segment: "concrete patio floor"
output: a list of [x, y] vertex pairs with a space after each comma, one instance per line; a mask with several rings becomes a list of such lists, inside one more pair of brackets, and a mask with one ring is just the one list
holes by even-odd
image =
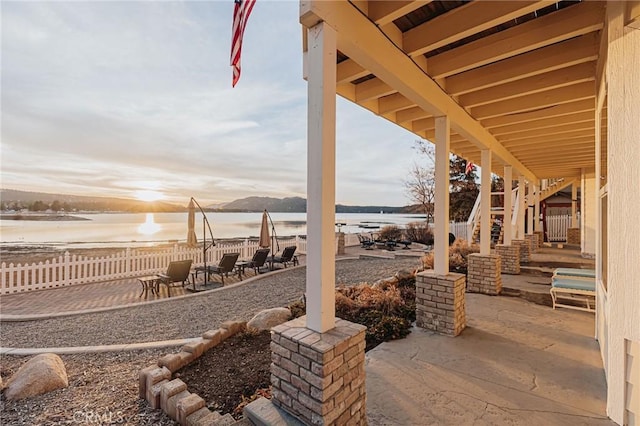
[[594, 314], [568, 310], [555, 310], [516, 298], [496, 297], [466, 293], [467, 328], [457, 337], [449, 337], [414, 328], [408, 338], [384, 343], [366, 354], [367, 409], [369, 424], [379, 425], [612, 425], [605, 415], [606, 387], [602, 363], [597, 343], [594, 339]]

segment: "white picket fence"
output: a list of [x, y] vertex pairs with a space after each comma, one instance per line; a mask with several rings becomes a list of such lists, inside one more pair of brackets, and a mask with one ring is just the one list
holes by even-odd
[[[91, 257], [66, 254], [43, 262], [27, 264], [0, 263], [0, 295], [27, 291], [130, 278], [163, 272], [171, 261], [178, 260], [192, 259], [194, 266], [204, 265], [203, 248], [191, 248], [175, 245], [165, 249], [127, 249], [115, 254], [103, 257]], [[258, 241], [246, 240], [220, 243], [206, 251], [207, 264], [216, 264], [225, 253], [240, 253], [240, 258], [250, 258], [258, 247]], [[277, 240], [281, 251], [285, 247], [295, 245], [299, 254], [306, 254], [306, 238], [296, 237]]]
[[456, 236], [457, 239], [469, 240], [468, 233], [468, 229], [467, 222], [450, 222], [449, 227], [449, 232]]
[[[546, 216], [546, 221], [547, 239], [551, 242], [566, 241], [567, 237], [567, 229], [571, 227], [571, 215], [555, 215], [551, 216]], [[579, 227], [579, 215], [577, 215], [578, 223]]]

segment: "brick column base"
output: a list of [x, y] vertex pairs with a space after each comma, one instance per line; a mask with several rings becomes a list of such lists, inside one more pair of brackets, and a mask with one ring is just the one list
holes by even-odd
[[496, 254], [501, 257], [501, 273], [515, 275], [520, 274], [520, 245], [509, 245], [499, 244], [495, 246]]
[[456, 273], [449, 273], [444, 275], [436, 274], [432, 269], [416, 274], [416, 326], [441, 333], [456, 336], [462, 332], [466, 325], [465, 306], [465, 275]]
[[535, 235], [533, 234], [529, 234], [525, 235], [525, 242], [526, 240], [529, 244], [530, 252], [531, 254], [537, 251], [537, 243], [535, 240]]
[[582, 244], [581, 243], [581, 239], [580, 228], [568, 228], [567, 231], [567, 244], [578, 245]]
[[534, 234], [538, 236], [538, 248], [541, 248], [543, 245], [544, 239], [544, 235], [543, 231], [534, 231]]
[[496, 295], [500, 294], [502, 288], [501, 273], [501, 256], [494, 254], [484, 255], [477, 253], [471, 253], [468, 257], [467, 291], [492, 295]]
[[530, 261], [530, 244], [528, 241], [524, 240], [512, 240], [512, 245], [517, 245], [519, 246], [520, 256], [520, 264], [527, 263], [531, 262]]
[[345, 234], [342, 232], [338, 232], [337, 235], [337, 247], [336, 254], [339, 255], [344, 255], [345, 253]]
[[349, 424], [366, 426], [365, 393], [365, 326], [349, 322], [338, 318], [336, 322], [336, 327], [324, 333], [320, 333], [307, 328], [304, 316], [272, 328], [271, 349], [272, 353], [271, 376], [273, 398], [272, 402], [284, 410], [299, 418], [304, 424], [325, 425]]

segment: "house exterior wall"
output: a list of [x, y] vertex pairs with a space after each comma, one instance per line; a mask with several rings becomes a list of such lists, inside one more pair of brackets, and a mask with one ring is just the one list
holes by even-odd
[[607, 5], [608, 25], [608, 58], [606, 67], [608, 86], [608, 148], [607, 157], [609, 206], [607, 212], [608, 236], [607, 287], [607, 305], [605, 309], [608, 319], [606, 335], [607, 359], [606, 377], [608, 386], [607, 413], [618, 424], [625, 423], [626, 390], [626, 375], [630, 373], [626, 360], [626, 345], [640, 341], [640, 248], [640, 222], [637, 215], [640, 210], [640, 169], [637, 164], [640, 159], [640, 62], [640, 30], [625, 26], [624, 17], [625, 2], [610, 1]]

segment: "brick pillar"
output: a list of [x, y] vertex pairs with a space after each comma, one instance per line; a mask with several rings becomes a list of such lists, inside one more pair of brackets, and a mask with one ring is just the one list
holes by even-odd
[[337, 249], [336, 254], [339, 255], [344, 255], [345, 253], [345, 234], [342, 232], [338, 232], [337, 235]]
[[336, 327], [324, 333], [320, 333], [305, 327], [306, 321], [304, 316], [272, 328], [271, 349], [272, 353], [271, 378], [273, 389], [273, 403], [302, 420], [305, 424], [322, 425], [332, 425], [343, 424], [366, 425], [365, 399], [365, 326], [360, 325], [336, 318]]
[[501, 273], [501, 257], [496, 254], [483, 255], [478, 253], [473, 253], [468, 255], [467, 291], [472, 292], [494, 295], [500, 294], [502, 288]]
[[462, 332], [466, 325], [465, 308], [465, 275], [456, 273], [436, 274], [432, 269], [418, 273], [416, 277], [416, 325], [423, 328], [445, 334], [456, 336]]
[[581, 239], [580, 228], [568, 228], [567, 231], [567, 244], [578, 245], [582, 244], [581, 243]]
[[541, 248], [543, 245], [544, 239], [544, 235], [543, 231], [534, 231], [534, 234], [538, 236], [538, 248]]
[[495, 246], [496, 254], [501, 257], [501, 273], [508, 274], [520, 274], [520, 245], [509, 245], [499, 244]]
[[535, 253], [533, 252], [537, 251], [537, 243], [535, 242], [535, 238], [534, 234], [526, 234], [525, 237], [525, 242], [526, 240], [529, 244], [530, 254]]
[[519, 246], [520, 256], [520, 264], [525, 263], [529, 263], [530, 261], [530, 244], [528, 241], [524, 240], [512, 240], [512, 245], [517, 245]]

